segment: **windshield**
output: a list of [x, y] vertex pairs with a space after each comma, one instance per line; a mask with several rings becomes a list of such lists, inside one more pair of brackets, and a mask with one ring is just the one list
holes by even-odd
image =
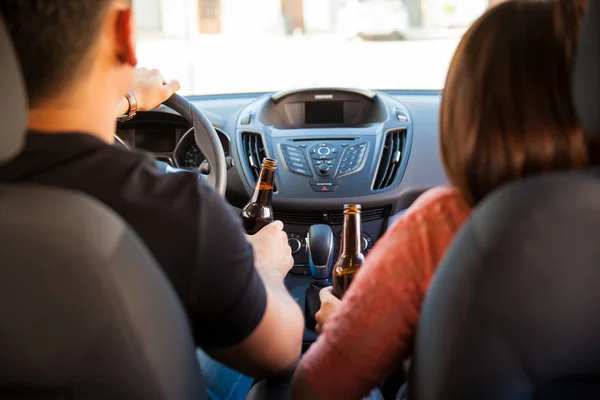
[[168, 79], [177, 78], [182, 82], [181, 94], [193, 95], [275, 91], [306, 87], [356, 87], [370, 89], [441, 89], [453, 54], [462, 34], [495, 0], [134, 0], [136, 15], [140, 66], [160, 69]]

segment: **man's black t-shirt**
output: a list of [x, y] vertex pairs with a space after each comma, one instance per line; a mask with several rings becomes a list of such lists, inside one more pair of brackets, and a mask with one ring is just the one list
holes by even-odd
[[145, 243], [172, 283], [187, 312], [197, 344], [203, 347], [223, 347], [238, 343], [247, 337], [258, 325], [266, 309], [266, 291], [254, 267], [252, 250], [243, 233], [240, 221], [230, 210], [220, 196], [205, 184], [199, 183], [196, 175], [191, 173], [161, 174], [153, 159], [149, 155], [121, 150], [87, 134], [43, 134], [29, 133], [24, 150], [13, 162], [0, 167], [0, 183], [27, 183], [53, 186], [83, 192], [99, 200], [114, 210], [133, 228]]

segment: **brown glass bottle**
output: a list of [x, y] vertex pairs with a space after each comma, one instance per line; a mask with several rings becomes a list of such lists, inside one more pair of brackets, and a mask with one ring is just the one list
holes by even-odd
[[252, 197], [243, 209], [241, 215], [244, 228], [247, 234], [253, 235], [259, 231], [265, 226], [274, 221], [272, 205], [272, 197], [277, 166], [277, 161], [269, 158], [264, 158], [260, 174]]
[[340, 255], [332, 271], [333, 294], [340, 299], [348, 289], [352, 281], [358, 270], [364, 262], [364, 256], [361, 251], [362, 238], [361, 221], [361, 205], [344, 205], [344, 222], [343, 231], [340, 248]]

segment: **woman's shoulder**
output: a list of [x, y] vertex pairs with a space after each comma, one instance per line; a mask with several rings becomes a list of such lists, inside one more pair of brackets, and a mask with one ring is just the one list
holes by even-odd
[[406, 217], [417, 216], [428, 219], [435, 218], [441, 216], [459, 219], [464, 219], [471, 213], [471, 208], [464, 199], [459, 190], [450, 186], [439, 186], [428, 190], [419, 197], [417, 199], [406, 212]]
[[428, 282], [428, 277], [432, 274], [455, 234], [469, 217], [471, 208], [461, 195], [459, 191], [451, 187], [437, 187], [427, 191], [420, 196], [401, 217], [394, 222], [382, 240], [376, 244], [383, 250], [382, 257], [399, 258], [398, 252], [401, 251], [405, 258], [410, 260], [403, 263], [420, 265], [415, 275], [426, 272], [424, 283]]
[[418, 197], [409, 209], [443, 208], [453, 208], [457, 207], [461, 209], [470, 209], [469, 205], [465, 201], [459, 190], [451, 186], [438, 186], [425, 191], [422, 195]]

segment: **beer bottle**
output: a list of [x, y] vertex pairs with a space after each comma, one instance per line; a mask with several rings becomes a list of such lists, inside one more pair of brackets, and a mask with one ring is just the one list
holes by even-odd
[[247, 234], [254, 235], [265, 226], [274, 221], [272, 205], [272, 197], [274, 185], [275, 175], [277, 167], [277, 161], [269, 158], [264, 158], [259, 178], [256, 184], [254, 192], [250, 200], [243, 209], [241, 215], [244, 228]]
[[362, 238], [361, 223], [361, 205], [344, 205], [344, 218], [343, 233], [340, 248], [340, 255], [332, 271], [333, 289], [333, 294], [340, 299], [347, 290], [361, 265], [364, 263], [364, 257], [361, 251]]

